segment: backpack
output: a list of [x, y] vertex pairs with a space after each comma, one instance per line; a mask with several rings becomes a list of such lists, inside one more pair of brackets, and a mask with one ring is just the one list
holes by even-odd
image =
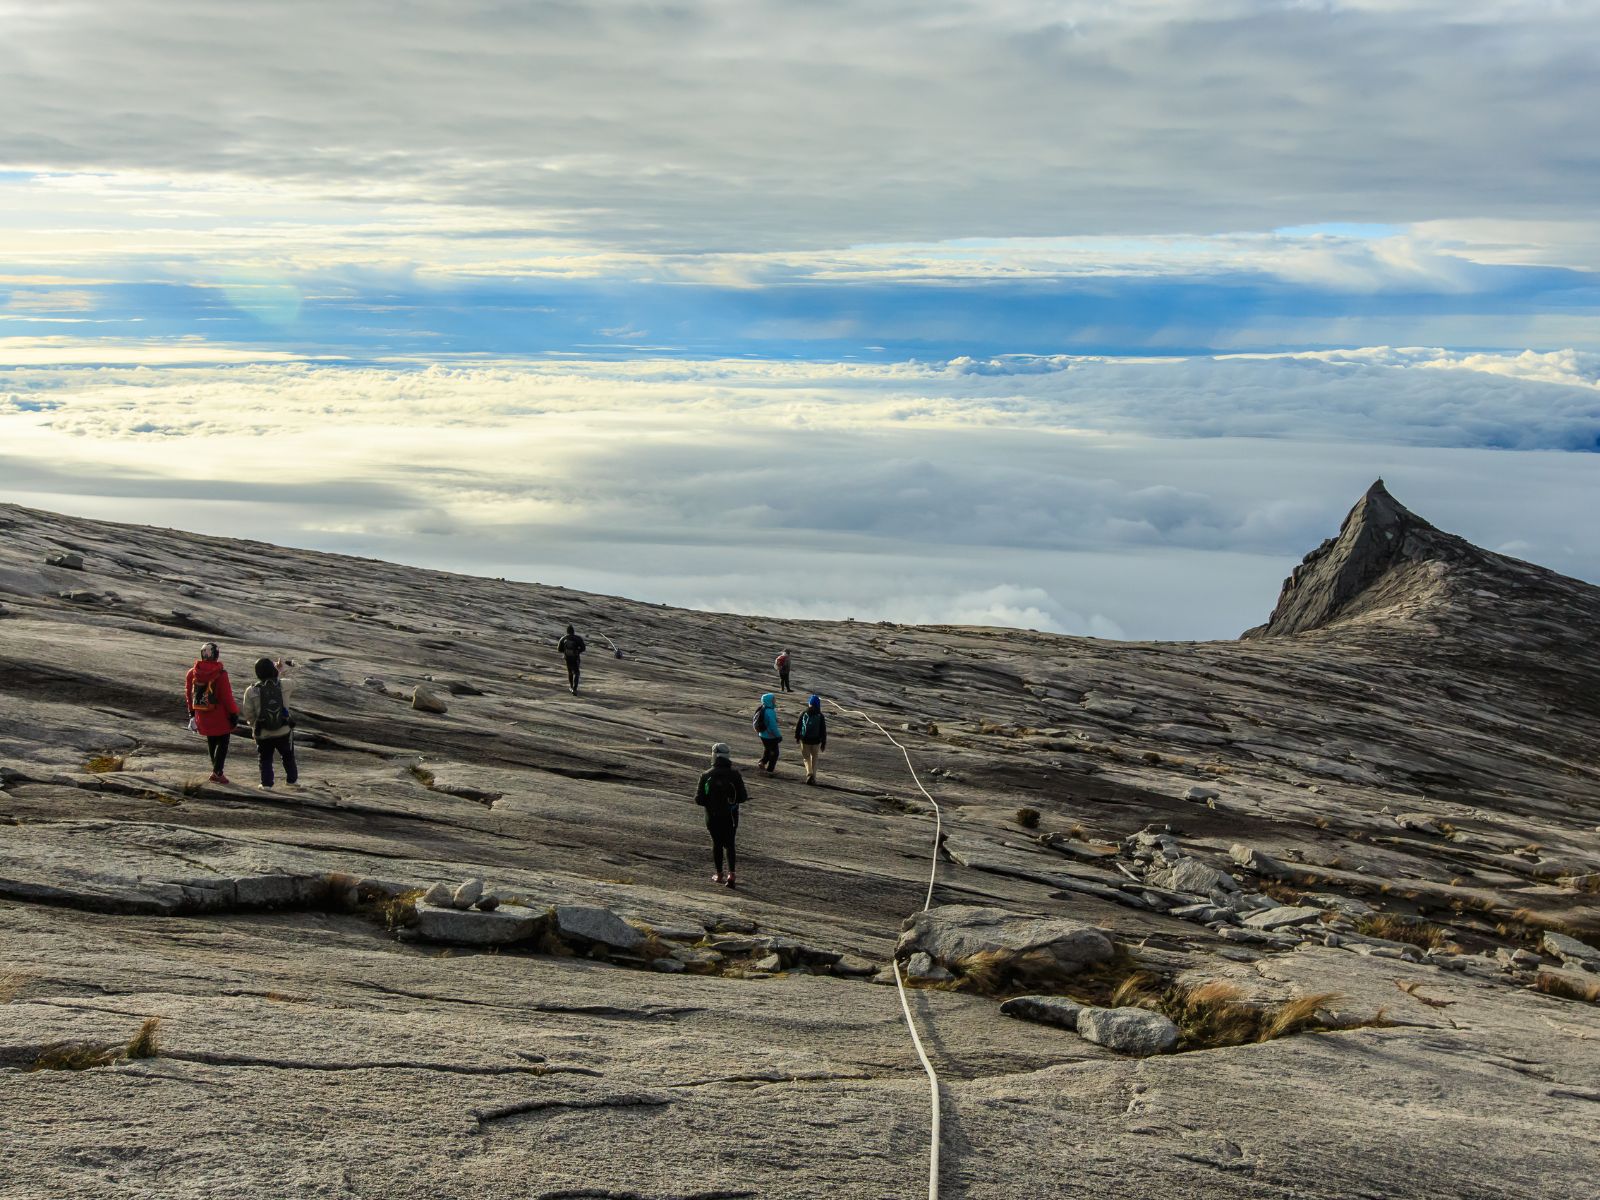
[[765, 715], [767, 710], [764, 705], [757, 708], [752, 719], [752, 727], [754, 731], [765, 736], [767, 730]]
[[707, 777], [702, 790], [702, 799], [708, 810], [716, 808], [726, 809], [736, 807], [738, 802], [737, 788], [730, 772], [713, 772]]
[[275, 730], [286, 725], [292, 725], [292, 720], [285, 703], [280, 681], [276, 679], [268, 679], [257, 684], [258, 716], [255, 727], [257, 731]]
[[800, 740], [810, 742], [813, 738], [820, 740], [820, 732], [817, 727], [822, 714], [809, 708], [801, 715], [798, 732]]
[[216, 708], [215, 677], [203, 681], [197, 680], [193, 683], [190, 699], [190, 706], [193, 711], [198, 712], [208, 711]]

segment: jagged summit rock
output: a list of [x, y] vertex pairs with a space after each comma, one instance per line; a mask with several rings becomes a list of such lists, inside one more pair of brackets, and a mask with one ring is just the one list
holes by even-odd
[[1268, 622], [1245, 633], [1246, 638], [1303, 633], [1386, 607], [1430, 589], [1437, 584], [1439, 564], [1485, 565], [1491, 556], [1463, 539], [1439, 530], [1395, 500], [1380, 477], [1347, 514], [1338, 533], [1310, 552], [1287, 579]]

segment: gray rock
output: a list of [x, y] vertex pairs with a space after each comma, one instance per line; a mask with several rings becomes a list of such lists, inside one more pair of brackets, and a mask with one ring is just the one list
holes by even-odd
[[493, 911], [498, 908], [501, 902], [497, 895], [492, 893], [481, 896], [473, 906], [481, 911]]
[[473, 878], [463, 883], [456, 888], [452, 896], [452, 904], [459, 909], [466, 909], [472, 907], [482, 897], [484, 890], [484, 880], [480, 878]]
[[413, 690], [411, 706], [414, 710], [438, 714], [448, 713], [448, 703], [443, 692], [419, 683]]
[[1231, 909], [1225, 907], [1203, 902], [1193, 904], [1183, 905], [1170, 909], [1168, 915], [1181, 919], [1207, 924], [1216, 921], [1233, 922], [1239, 919]]
[[1216, 789], [1200, 786], [1192, 786], [1185, 791], [1184, 799], [1193, 802], [1203, 802], [1220, 799], [1220, 792]]
[[1254, 848], [1235, 843], [1230, 849], [1230, 856], [1236, 864], [1261, 876], [1278, 879], [1294, 879], [1298, 873], [1286, 864]]
[[676, 974], [685, 972], [687, 968], [683, 962], [672, 957], [668, 956], [654, 959], [650, 964], [651, 968], [659, 972]]
[[1358, 899], [1330, 893], [1308, 893], [1301, 897], [1302, 903], [1341, 913], [1350, 916], [1362, 916], [1369, 915], [1377, 911], [1374, 907]]
[[1320, 920], [1325, 910], [1310, 906], [1280, 906], [1263, 912], [1254, 913], [1243, 918], [1243, 924], [1251, 928], [1269, 932], [1284, 928], [1307, 924]]
[[453, 889], [443, 882], [433, 884], [426, 892], [421, 899], [421, 903], [439, 906], [450, 906], [453, 898]]
[[103, 598], [100, 594], [91, 590], [83, 589], [74, 589], [58, 592], [58, 598], [72, 603], [87, 604], [97, 603]]
[[1431, 816], [1421, 813], [1402, 813], [1394, 816], [1394, 820], [1397, 825], [1406, 830], [1442, 836], [1443, 832]]
[[872, 975], [880, 969], [878, 964], [852, 953], [844, 953], [832, 965], [830, 969], [832, 973], [843, 977], [856, 978]]
[[1004, 1015], [1069, 1030], [1076, 1032], [1078, 1016], [1085, 1006], [1077, 1002], [1064, 997], [1040, 995], [1027, 995], [1012, 998], [1001, 1004], [1000, 1011]]
[[1168, 1051], [1176, 1045], [1179, 1035], [1178, 1027], [1164, 1015], [1136, 1007], [1103, 1008], [1085, 1007], [1078, 1013], [1076, 1028], [1079, 1035], [1092, 1042], [1121, 1053], [1136, 1056], [1147, 1056]]
[[753, 966], [756, 970], [767, 972], [777, 972], [783, 968], [783, 961], [780, 955], [772, 953], [754, 961]]
[[1210, 866], [1193, 857], [1182, 857], [1172, 862], [1156, 862], [1146, 869], [1144, 877], [1147, 883], [1177, 891], [1205, 896], [1239, 891], [1238, 883], [1228, 874]]
[[936, 963], [954, 969], [979, 955], [995, 954], [1003, 960], [1026, 955], [1047, 960], [1062, 974], [1072, 974], [1089, 965], [1111, 959], [1114, 949], [1107, 932], [1085, 922], [1068, 919], [1023, 916], [999, 908], [946, 904], [915, 915], [906, 921], [895, 952], [899, 958], [924, 950]]
[[905, 964], [905, 974], [907, 978], [923, 982], [947, 982], [954, 978], [951, 972], [934, 961], [928, 953], [920, 951], [910, 955]]
[[542, 916], [537, 910], [518, 905], [504, 905], [491, 912], [435, 905], [422, 900], [416, 905], [417, 921], [413, 931], [415, 936], [424, 940], [467, 945], [503, 945], [528, 939], [537, 932]]
[[85, 563], [83, 557], [75, 552], [64, 552], [51, 555], [46, 558], [47, 565], [65, 569], [80, 571], [85, 570]]
[[1541, 947], [1546, 953], [1558, 958], [1566, 965], [1578, 968], [1589, 972], [1600, 973], [1600, 950], [1569, 936], [1554, 932], [1545, 932], [1541, 939]]
[[366, 689], [382, 693], [387, 693], [387, 685], [385, 681], [380, 678], [370, 676], [363, 678], [361, 686]]
[[644, 935], [609, 909], [598, 906], [576, 905], [558, 905], [555, 910], [556, 929], [562, 938], [573, 938], [621, 950], [635, 950], [644, 940]]
[[1121, 720], [1131, 717], [1137, 709], [1132, 702], [1106, 697], [1091, 693], [1081, 701], [1080, 706], [1085, 712], [1115, 720]]

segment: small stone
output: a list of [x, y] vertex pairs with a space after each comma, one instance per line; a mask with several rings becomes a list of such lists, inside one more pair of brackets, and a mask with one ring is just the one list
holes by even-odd
[[1600, 973], [1600, 950], [1567, 935], [1547, 931], [1542, 935], [1541, 948], [1546, 953], [1560, 959], [1566, 966], [1574, 966], [1589, 972]]
[[1220, 794], [1216, 789], [1200, 786], [1191, 786], [1184, 795], [1185, 800], [1193, 802], [1202, 802], [1213, 801], [1220, 798]]
[[85, 569], [85, 563], [83, 557], [75, 552], [63, 552], [63, 553], [51, 555], [46, 558], [47, 565], [70, 570], [81, 571]]
[[776, 972], [782, 969], [783, 963], [781, 956], [773, 952], [757, 960], [752, 964], [755, 970], [766, 972]]
[[496, 895], [492, 893], [482, 896], [476, 901], [474, 907], [481, 911], [494, 911], [500, 904], [500, 898]]
[[1085, 1006], [1077, 1002], [1064, 997], [1040, 995], [1027, 995], [1013, 998], [1002, 1003], [1000, 1010], [1003, 1015], [1069, 1030], [1076, 1032], [1078, 1016]]
[[1120, 1053], [1138, 1056], [1146, 1056], [1167, 1051], [1175, 1047], [1180, 1031], [1171, 1020], [1161, 1014], [1137, 1007], [1101, 1008], [1085, 1007], [1077, 1016], [1077, 1032], [1085, 1039]]
[[453, 898], [453, 890], [446, 884], [440, 882], [433, 885], [425, 892], [422, 898], [423, 903], [439, 906], [450, 906]]
[[651, 965], [653, 970], [664, 973], [682, 973], [687, 969], [684, 963], [672, 957], [663, 957], [652, 960]]
[[905, 966], [905, 974], [907, 978], [925, 982], [948, 982], [954, 978], [953, 974], [945, 968], [936, 963], [928, 953], [919, 951], [911, 955], [907, 960]]
[[464, 910], [470, 908], [482, 897], [484, 890], [484, 880], [480, 878], [474, 878], [463, 883], [455, 889], [451, 901], [454, 907]]
[[448, 713], [448, 704], [442, 692], [419, 683], [413, 690], [411, 706], [414, 710], [438, 714]]
[[363, 678], [361, 686], [366, 689], [382, 693], [387, 691], [387, 685], [385, 681], [377, 677], [368, 676]]
[[874, 974], [879, 968], [877, 964], [855, 954], [845, 953], [830, 967], [832, 973], [844, 977], [864, 977]]

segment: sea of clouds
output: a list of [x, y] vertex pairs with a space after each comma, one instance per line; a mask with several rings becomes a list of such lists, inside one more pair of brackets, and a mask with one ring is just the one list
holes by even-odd
[[1011, 358], [889, 365], [728, 360], [347, 365], [167, 344], [121, 347], [107, 364], [73, 363], [69, 346], [14, 343], [0, 378], [0, 499], [48, 508], [551, 583], [694, 607], [794, 616], [1001, 624], [1111, 637], [1229, 637], [1266, 616], [1287, 570], [1326, 535], [1375, 476], [1423, 516], [1476, 542], [1600, 581], [1600, 356], [1575, 353], [1478, 354], [1388, 348], [1281, 355], [1183, 359]]

